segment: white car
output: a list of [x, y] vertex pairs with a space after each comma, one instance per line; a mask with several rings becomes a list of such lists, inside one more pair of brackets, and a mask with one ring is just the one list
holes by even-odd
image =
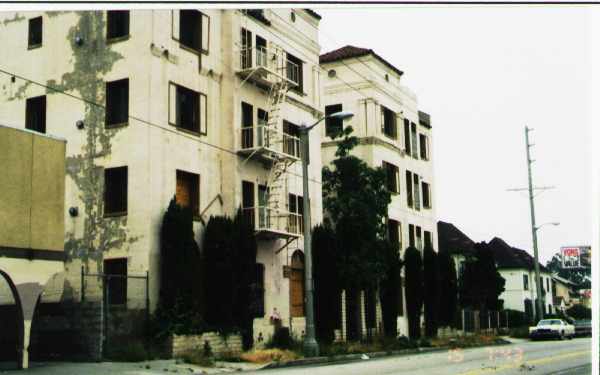
[[575, 333], [575, 327], [561, 319], [545, 319], [539, 321], [537, 325], [529, 328], [529, 337], [534, 340], [538, 338], [547, 338], [549, 337], [562, 339], [566, 338], [570, 339], [574, 337]]

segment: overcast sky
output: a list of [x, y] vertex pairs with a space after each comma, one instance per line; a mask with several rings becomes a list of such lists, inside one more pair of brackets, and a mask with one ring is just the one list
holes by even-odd
[[590, 27], [588, 10], [584, 7], [546, 6], [511, 6], [427, 7], [408, 6], [369, 8], [315, 8], [322, 15], [320, 43], [323, 53], [348, 44], [372, 49], [404, 72], [403, 83], [417, 94], [421, 109], [432, 115], [436, 199], [438, 219], [453, 223], [475, 241], [488, 241], [496, 235], [512, 245], [533, 252], [527, 193], [506, 192], [506, 188], [527, 187], [527, 173], [524, 132], [525, 125], [536, 129], [532, 132], [534, 184], [538, 186], [555, 185], [556, 189], [542, 193], [536, 200], [536, 217], [538, 225], [552, 220], [561, 222], [559, 227], [548, 226], [538, 231], [541, 262], [545, 263], [563, 245], [591, 244], [590, 159], [589, 79], [591, 72], [589, 37]]

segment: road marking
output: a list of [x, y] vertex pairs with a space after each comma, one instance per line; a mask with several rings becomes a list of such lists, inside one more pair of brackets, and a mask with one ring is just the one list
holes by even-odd
[[570, 358], [581, 356], [587, 354], [591, 354], [590, 350], [582, 350], [584, 351], [573, 352], [559, 355], [555, 355], [550, 357], [546, 357], [533, 360], [524, 360], [517, 363], [494, 367], [490, 367], [482, 369], [472, 370], [459, 374], [460, 375], [477, 375], [484, 374], [518, 368], [523, 364], [528, 365], [541, 365], [565, 359]]

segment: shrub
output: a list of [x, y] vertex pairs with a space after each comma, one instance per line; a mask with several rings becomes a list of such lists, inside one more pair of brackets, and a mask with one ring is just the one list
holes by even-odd
[[241, 354], [240, 358], [248, 362], [255, 363], [265, 363], [274, 361], [279, 362], [283, 361], [284, 362], [294, 360], [300, 357], [297, 353], [289, 350], [273, 349], [263, 349], [259, 350], [255, 350]]
[[582, 305], [577, 304], [570, 308], [566, 311], [567, 315], [575, 319], [591, 319], [592, 317], [592, 310]]
[[272, 349], [274, 348], [281, 349], [295, 349], [300, 347], [300, 344], [294, 340], [294, 339], [291, 335], [288, 327], [278, 327], [275, 331], [271, 339], [267, 342], [265, 346]]
[[111, 345], [107, 346], [105, 356], [109, 359], [113, 361], [126, 362], [140, 362], [145, 360], [150, 359], [145, 347], [141, 340], [128, 340], [122, 343], [116, 343], [112, 342]]
[[527, 326], [533, 323], [531, 319], [526, 313], [520, 311], [507, 309], [501, 312], [501, 316], [507, 314], [508, 318], [508, 324], [509, 328], [512, 327], [518, 327]]
[[192, 364], [204, 367], [214, 367], [214, 358], [210, 356], [205, 355], [204, 351], [195, 350], [191, 350], [183, 354], [181, 357], [185, 363]]
[[509, 336], [515, 338], [528, 338], [529, 336], [529, 327], [527, 326], [523, 326], [521, 327], [513, 328], [509, 330]]

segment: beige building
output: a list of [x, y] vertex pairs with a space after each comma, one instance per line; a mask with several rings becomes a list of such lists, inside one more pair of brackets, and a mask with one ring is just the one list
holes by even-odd
[[[370, 49], [347, 46], [320, 55], [321, 66], [324, 70], [324, 105], [326, 115], [341, 111], [352, 111], [355, 117], [344, 124], [339, 121], [328, 120], [322, 130], [323, 141], [322, 146], [323, 164], [327, 165], [334, 159], [338, 141], [330, 137], [345, 126], [352, 126], [360, 144], [351, 152], [373, 167], [383, 167], [388, 175], [387, 185], [392, 194], [392, 200], [388, 212], [389, 238], [400, 243], [401, 257], [406, 247], [413, 246], [421, 250], [429, 244], [437, 251], [437, 233], [435, 209], [431, 119], [429, 115], [420, 111], [415, 94], [402, 84], [403, 72]], [[381, 315], [379, 305], [365, 301], [365, 292], [360, 298], [362, 321], [360, 328], [364, 332], [370, 329], [380, 329]], [[398, 319], [398, 334], [409, 336], [405, 310], [405, 301], [402, 293], [403, 304]], [[364, 315], [377, 315], [374, 323], [377, 327], [367, 327]], [[342, 323], [341, 336], [346, 337], [346, 324]], [[376, 311], [371, 313], [364, 311], [370, 307]]]
[[[254, 221], [258, 240], [257, 282], [263, 285], [262, 312], [255, 319], [255, 336], [269, 337], [274, 327], [268, 318], [274, 313], [299, 336], [304, 330], [302, 230], [302, 191], [297, 126], [315, 121], [322, 116], [321, 107], [318, 31], [320, 16], [307, 9], [246, 10], [199, 10], [163, 10], [1, 13], [0, 19], [4, 50], [0, 83], [0, 123], [63, 138], [67, 141], [62, 241], [66, 257], [65, 274], [47, 285], [41, 301], [63, 299], [80, 300], [84, 284], [86, 299], [101, 298], [100, 278], [80, 275], [105, 273], [142, 278], [114, 278], [110, 285], [113, 292], [108, 302], [134, 309], [157, 306], [159, 279], [159, 230], [164, 213], [172, 196], [195, 211], [194, 233], [200, 245], [204, 226], [211, 215], [233, 215], [239, 206]], [[320, 134], [312, 131], [309, 172], [313, 222], [321, 221], [321, 171]], [[149, 275], [148, 291], [143, 276]]]
[[[64, 271], [64, 239], [65, 145], [65, 141], [27, 130], [10, 128], [0, 125], [0, 169], [2, 173], [0, 180], [0, 250], [0, 297], [4, 305], [8, 303], [16, 305], [16, 314], [7, 317], [1, 310], [2, 330], [0, 344], [0, 350], [11, 350], [16, 347], [20, 367], [27, 368], [29, 360], [28, 352], [30, 340], [30, 334], [34, 312], [38, 299], [48, 281], [54, 276]], [[6, 348], [3, 344], [13, 343], [12, 348]]]

